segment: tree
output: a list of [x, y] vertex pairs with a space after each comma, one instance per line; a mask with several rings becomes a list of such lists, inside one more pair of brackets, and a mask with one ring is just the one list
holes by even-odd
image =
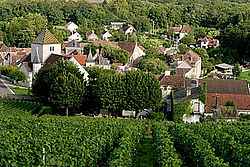
[[18, 81], [24, 81], [26, 78], [25, 74], [22, 72], [18, 70], [13, 70], [15, 71], [11, 71], [9, 74], [9, 77], [14, 80], [15, 80], [17, 84], [18, 86]]
[[179, 50], [180, 55], [181, 54], [185, 54], [188, 50], [189, 49], [186, 45], [182, 44], [179, 44], [178, 48]]
[[84, 82], [78, 78], [73, 74], [65, 72], [62, 73], [56, 77], [51, 85], [48, 100], [50, 103], [54, 108], [65, 109], [67, 117], [69, 114], [69, 109], [75, 108], [79, 108], [81, 103], [82, 105], [83, 103], [85, 89]]
[[102, 52], [103, 57], [107, 58], [109, 59], [111, 63], [121, 63], [125, 64], [127, 63], [130, 56], [130, 53], [128, 51], [124, 50], [119, 47], [115, 45], [108, 45], [103, 47]]
[[83, 79], [83, 75], [79, 72], [79, 70], [73, 63], [68, 60], [61, 59], [58, 63], [49, 68], [39, 70], [37, 74], [35, 76], [32, 85], [32, 93], [38, 97], [41, 101], [42, 102], [46, 104], [49, 104], [48, 97], [49, 99], [50, 93], [51, 83], [54, 83], [55, 78], [61, 74], [67, 72], [65, 73], [70, 73], [75, 75], [78, 79]]
[[156, 108], [161, 101], [162, 99], [162, 94], [159, 82], [154, 75], [150, 73], [129, 71], [130, 72], [127, 72], [125, 76], [126, 82], [126, 109], [133, 110], [137, 112], [141, 111], [144, 109], [152, 109]]
[[233, 69], [233, 75], [236, 77], [240, 76], [241, 72], [240, 68], [240, 64], [238, 63], [236, 63]]
[[160, 74], [166, 70], [168, 66], [166, 65], [168, 64], [158, 58], [148, 58], [146, 57], [145, 59], [144, 57], [140, 63], [138, 63], [137, 67], [143, 71], [147, 71], [147, 69], [149, 73], [150, 72], [154, 74]]
[[190, 35], [188, 35], [186, 36], [181, 39], [181, 43], [185, 44], [186, 45], [191, 45], [196, 43], [196, 39], [195, 41], [194, 36]]
[[206, 49], [202, 48], [195, 48], [194, 51], [199, 55], [200, 55], [202, 62], [201, 61], [201, 66], [203, 70], [203, 71], [208, 72], [206, 71], [210, 71], [212, 70], [214, 66], [210, 60], [211, 60], [209, 57], [208, 53], [207, 53]]

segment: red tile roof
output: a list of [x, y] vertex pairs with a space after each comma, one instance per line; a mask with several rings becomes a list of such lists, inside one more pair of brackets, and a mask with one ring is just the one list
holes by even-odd
[[223, 94], [211, 93], [207, 93], [207, 106], [214, 107], [216, 107], [216, 97], [218, 97], [219, 106], [225, 106], [228, 101], [234, 101], [235, 105], [237, 109], [241, 109], [250, 110], [250, 95], [236, 94]]
[[86, 65], [86, 63], [87, 55], [73, 55], [73, 56], [78, 62], [80, 64], [84, 66]]

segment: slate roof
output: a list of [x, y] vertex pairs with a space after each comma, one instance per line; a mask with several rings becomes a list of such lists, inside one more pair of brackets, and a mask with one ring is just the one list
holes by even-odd
[[47, 28], [44, 28], [44, 29], [32, 43], [33, 44], [43, 44], [41, 45], [46, 44], [60, 44], [60, 43], [54, 36]]
[[234, 101], [235, 105], [237, 109], [241, 109], [250, 110], [250, 95], [232, 94], [223, 94], [211, 93], [207, 93], [207, 99], [206, 97], [207, 102], [207, 106], [214, 108], [216, 107], [216, 96], [218, 99], [219, 105], [225, 106], [228, 101]]
[[28, 72], [32, 72], [32, 64], [27, 62], [24, 62], [23, 64], [25, 68], [26, 68]]
[[207, 82], [207, 93], [211, 93], [228, 94], [236, 94], [249, 95], [249, 92], [247, 80], [234, 80], [230, 79], [226, 80], [219, 79], [221, 80], [209, 79], [203, 79], [199, 80], [199, 82], [200, 86], [201, 84], [202, 86], [204, 82]]
[[202, 95], [201, 90], [200, 92], [200, 87], [194, 87], [192, 88], [191, 89], [191, 95], [187, 96], [187, 91], [186, 89], [182, 89], [180, 90], [174, 91], [174, 99], [176, 104], [179, 103], [183, 102], [188, 100], [197, 98]]
[[86, 61], [89, 62], [94, 62], [94, 61], [91, 50], [90, 48], [88, 56]]
[[78, 42], [74, 40], [73, 40], [67, 44], [66, 47], [75, 47], [80, 48], [80, 46], [81, 42]]

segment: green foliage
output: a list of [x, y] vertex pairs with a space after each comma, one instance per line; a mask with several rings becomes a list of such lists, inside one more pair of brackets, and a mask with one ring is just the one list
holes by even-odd
[[166, 63], [158, 58], [152, 58], [154, 57], [150, 58], [146, 57], [145, 58], [144, 57], [140, 63], [139, 62], [137, 66], [140, 70], [145, 71], [152, 72], [150, 73], [156, 74], [160, 74], [166, 70], [168, 66], [167, 63]]
[[181, 54], [185, 54], [189, 49], [186, 45], [182, 44], [179, 44], [178, 48], [179, 50], [180, 55]]
[[151, 120], [159, 121], [163, 121], [164, 119], [164, 113], [162, 112], [151, 112], [149, 118]]
[[192, 164], [192, 166], [211, 166], [215, 167], [218, 166], [225, 167], [229, 167], [228, 163], [224, 163], [222, 158], [217, 157], [215, 154], [214, 150], [210, 145], [210, 143], [206, 140], [202, 138], [202, 135], [198, 134], [194, 131], [185, 127], [185, 125], [181, 124], [172, 124], [174, 125], [169, 125], [168, 132], [173, 136], [174, 142], [175, 144], [176, 142], [176, 147], [181, 153], [185, 154], [186, 160], [188, 162]]
[[186, 36], [181, 39], [181, 43], [186, 44], [184, 45], [189, 45], [196, 44], [196, 39], [195, 41], [194, 36], [190, 35], [188, 35]]
[[209, 49], [208, 54], [210, 58], [210, 61], [214, 64], [225, 63], [230, 64], [234, 64], [235, 60], [239, 59], [238, 58], [238, 54], [237, 51], [229, 48], [215, 48], [210, 50]]
[[6, 31], [6, 33], [4, 36], [4, 42], [8, 45], [16, 46], [21, 47], [30, 47], [30, 46], [32, 42], [35, 38], [41, 31], [44, 28], [45, 24], [45, 19], [39, 14], [34, 14], [30, 13], [30, 14], [24, 16], [18, 17], [13, 18], [9, 24], [5, 27]]
[[231, 106], [235, 107], [235, 105], [234, 101], [229, 101], [231, 100], [227, 101], [228, 102], [224, 105], [227, 106]]
[[240, 64], [238, 63], [236, 63], [233, 69], [233, 75], [236, 77], [240, 76], [241, 72], [240, 68]]
[[18, 83], [18, 81], [24, 81], [26, 78], [25, 74], [22, 72], [18, 70], [16, 71], [12, 71], [9, 73], [9, 77], [14, 80]]
[[116, 73], [115, 70], [111, 69], [107, 69], [96, 67], [90, 67], [86, 68], [86, 69], [89, 75], [89, 79], [95, 80], [93, 79], [99, 78], [103, 75], [107, 74], [114, 75]]
[[107, 45], [102, 48], [102, 53], [103, 57], [107, 58], [109, 59], [111, 63], [121, 63], [125, 64], [127, 63], [130, 56], [130, 53], [127, 51], [122, 49], [115, 45]]
[[214, 149], [215, 154], [223, 159], [227, 162], [229, 162], [230, 166], [243, 166], [245, 167], [249, 166], [249, 160], [248, 162], [249, 157], [247, 153], [249, 150], [247, 146], [246, 145], [248, 138], [247, 136], [246, 138], [246, 133], [249, 129], [249, 127], [245, 127], [248, 125], [233, 123], [203, 123], [205, 124], [191, 125], [187, 125], [187, 128], [192, 129], [195, 133], [199, 135], [205, 140], [207, 140]]
[[138, 38], [140, 44], [145, 48], [145, 51], [147, 55], [157, 55], [159, 54], [158, 51], [159, 46], [163, 44], [162, 43], [159, 39], [154, 39], [150, 38], [145, 35], [143, 35], [139, 36], [139, 40]]
[[132, 163], [135, 156], [137, 146], [143, 138], [145, 133], [145, 124], [141, 123], [142, 124], [135, 124], [134, 128], [132, 124], [130, 125], [132, 126], [123, 127], [124, 129], [122, 133], [122, 136], [119, 141], [119, 144], [112, 153], [109, 158], [108, 161], [109, 166], [115, 167], [126, 166], [132, 166]]
[[16, 66], [11, 65], [13, 66], [2, 66], [0, 67], [1, 69], [1, 75], [9, 76], [9, 73], [12, 71], [17, 71], [18, 69], [18, 67]]
[[206, 103], [207, 89], [207, 83], [206, 82], [202, 85], [204, 86], [201, 86], [200, 90], [202, 94], [199, 98], [199, 99], [206, 107]]
[[[122, 157], [122, 160], [132, 161], [133, 156], [135, 152], [135, 145], [142, 139], [145, 125], [142, 121], [132, 120], [108, 119], [103, 119], [71, 117], [47, 116], [38, 117], [30, 115], [30, 111], [26, 107], [24, 112], [20, 107], [23, 108], [26, 103], [21, 103], [21, 100], [17, 106], [12, 100], [8, 100], [8, 104], [1, 101], [2, 106], [0, 112], [1, 131], [0, 150], [1, 151], [0, 158], [0, 166], [9, 166], [13, 165], [18, 166], [23, 166], [23, 164], [28, 164], [32, 166], [89, 166], [102, 166], [103, 161], [109, 159], [107, 157], [110, 153], [118, 155], [118, 151], [112, 153], [113, 149], [124, 151], [130, 154], [126, 154]], [[43, 164], [43, 155], [47, 158]], [[117, 142], [121, 147], [116, 147]], [[118, 156], [115, 156], [114, 162], [116, 160]], [[43, 154], [43, 149], [45, 149], [45, 153]], [[121, 134], [124, 134], [122, 139]], [[29, 113], [26, 113], [27, 109]]]
[[181, 156], [176, 152], [178, 151], [174, 148], [174, 144], [172, 140], [172, 136], [168, 133], [168, 129], [167, 127], [163, 127], [163, 125], [159, 123], [154, 123], [153, 126], [153, 140], [154, 138], [156, 156], [157, 160], [156, 160], [158, 165], [161, 167], [172, 166], [178, 167], [182, 166], [183, 162], [182, 163]]
[[49, 68], [46, 69], [42, 69], [36, 74], [32, 84], [32, 93], [40, 99], [43, 103], [48, 104], [49, 104], [49, 99], [51, 88], [51, 84], [54, 83], [55, 83], [56, 78], [61, 74], [66, 74], [66, 75], [70, 73], [74, 75], [79, 79], [82, 80], [83, 78], [82, 74], [80, 73], [78, 68], [71, 62], [70, 61], [61, 59], [58, 63]]
[[84, 98], [85, 88], [83, 80], [77, 78], [74, 74], [68, 73], [65, 72], [56, 77], [54, 81], [51, 84], [48, 101], [54, 108], [65, 109], [67, 117], [69, 115], [68, 110], [74, 108], [80, 108], [80, 105], [82, 105], [84, 101]]
[[176, 104], [173, 105], [173, 120], [176, 122], [182, 122], [183, 115], [185, 114], [189, 115], [193, 112], [191, 106], [192, 106], [191, 101], [192, 100], [190, 100]]
[[201, 61], [201, 66], [204, 72], [208, 72], [212, 70], [213, 69], [215, 64], [214, 65], [212, 61], [211, 63], [211, 60], [206, 50], [207, 49], [201, 48], [195, 48], [194, 51], [195, 52], [201, 57], [202, 63]]
[[237, 79], [246, 80], [247, 80], [250, 85], [250, 71], [244, 71], [243, 73], [242, 71], [239, 77], [237, 77]]
[[94, 91], [92, 92], [94, 97], [97, 95], [100, 100], [102, 107], [111, 111], [113, 114], [118, 115], [122, 110], [141, 111], [144, 109], [148, 109], [157, 107], [160, 102], [162, 98], [161, 89], [158, 80], [150, 73], [138, 72], [128, 71], [125, 76], [120, 74], [112, 75], [105, 75], [98, 79], [96, 85], [94, 82], [92, 86]]

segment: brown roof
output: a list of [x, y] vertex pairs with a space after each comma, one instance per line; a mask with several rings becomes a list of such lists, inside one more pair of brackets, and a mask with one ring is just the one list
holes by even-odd
[[26, 68], [28, 72], [32, 72], [31, 67], [32, 69], [31, 63], [25, 62], [23, 62], [24, 67]]
[[136, 42], [110, 42], [99, 40], [97, 40], [93, 42], [93, 45], [97, 46], [102, 45], [100, 46], [105, 46], [109, 44], [115, 45], [120, 47], [122, 49], [127, 51], [132, 55], [133, 52], [136, 44]]
[[184, 33], [189, 33], [190, 29], [189, 25], [183, 25], [181, 31], [179, 32]]
[[234, 101], [235, 105], [237, 109], [243, 109], [250, 110], [250, 95], [232, 94], [223, 94], [211, 93], [207, 93], [207, 99], [206, 97], [207, 105], [207, 106], [214, 107], [216, 107], [216, 97], [218, 98], [219, 106], [225, 106], [228, 101]]
[[41, 68], [45, 69], [50, 67], [57, 63], [60, 59], [62, 59], [67, 60], [71, 58], [70, 56], [64, 56], [55, 54], [51, 54], [47, 60], [45, 62], [43, 67]]
[[63, 55], [67, 57], [72, 57], [72, 56], [76, 59], [79, 64], [85, 66], [86, 64], [87, 55]]
[[244, 94], [249, 95], [248, 84], [246, 80], [232, 80], [230, 79], [226, 80], [206, 79], [202, 79], [200, 80], [199, 81], [200, 86], [201, 84], [202, 86], [205, 81], [207, 84], [207, 93], [212, 93], [229, 94]]
[[47, 28], [44, 28], [44, 29], [32, 43], [33, 44], [60, 44], [60, 43], [54, 36]]
[[[172, 89], [175, 90], [183, 89], [184, 87], [184, 78], [181, 76], [173, 75], [169, 75], [171, 76], [165, 76], [160, 80], [160, 84], [165, 87], [168, 86], [172, 86]], [[189, 79], [185, 79], [185, 87], [191, 86], [191, 80]]]
[[176, 71], [176, 75], [180, 76], [184, 75], [190, 71], [192, 69], [190, 68], [177, 68]]

